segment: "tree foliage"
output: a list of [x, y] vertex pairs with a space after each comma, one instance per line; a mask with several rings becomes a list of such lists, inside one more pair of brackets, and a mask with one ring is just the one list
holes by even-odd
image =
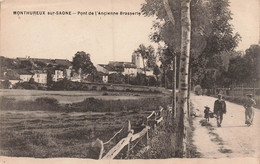
[[250, 85], [253, 86], [255, 82], [259, 82], [260, 78], [259, 65], [260, 67], [260, 46], [258, 45], [251, 45], [246, 51], [245, 55], [238, 55], [230, 59], [228, 70], [228, 71], [223, 74], [221, 78], [225, 81], [226, 81], [228, 85], [232, 85], [236, 86], [239, 85], [244, 84], [248, 86]]
[[79, 51], [81, 52], [77, 52], [73, 58], [72, 64], [74, 69], [78, 72], [81, 68], [82, 73], [85, 74], [89, 74], [93, 73], [96, 69], [92, 62], [91, 63], [90, 54], [87, 54], [83, 51]]
[[[191, 49], [190, 64], [192, 75], [192, 82], [195, 84], [200, 84], [203, 79], [206, 72], [207, 68], [218, 68], [223, 65], [220, 53], [225, 52], [233, 51], [237, 45], [240, 39], [239, 33], [234, 34], [232, 25], [229, 23], [232, 19], [232, 15], [229, 8], [229, 0], [213, 0], [209, 1], [199, 0], [191, 0], [191, 28], [192, 26], [191, 35]], [[156, 20], [153, 25], [154, 32], [150, 35], [151, 40], [155, 42], [164, 42], [171, 51], [175, 54], [179, 54], [180, 50], [181, 30], [181, 22], [180, 11], [181, 13], [180, 2], [182, 2], [178, 0], [174, 0], [168, 1], [172, 12], [175, 19], [175, 23], [174, 27], [169, 20], [162, 1], [152, 0], [147, 0], [142, 6], [142, 12], [147, 16], [154, 16], [158, 19]]]

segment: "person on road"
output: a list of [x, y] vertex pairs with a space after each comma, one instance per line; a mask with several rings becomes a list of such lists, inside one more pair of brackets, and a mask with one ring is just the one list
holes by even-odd
[[220, 127], [221, 127], [222, 122], [223, 118], [223, 114], [227, 113], [226, 112], [226, 104], [224, 100], [222, 99], [222, 95], [220, 94], [218, 94], [218, 99], [215, 101], [214, 106], [214, 114], [216, 115], [217, 121], [217, 126]]
[[245, 125], [246, 123], [248, 127], [253, 124], [254, 112], [254, 107], [252, 106], [256, 105], [256, 103], [254, 99], [253, 98], [252, 94], [248, 94], [247, 96], [248, 98], [245, 104], [244, 103], [245, 113]]
[[207, 119], [205, 120], [209, 122], [209, 119], [210, 115], [209, 117], [210, 112], [210, 108], [207, 106], [205, 106], [204, 114], [204, 118]]

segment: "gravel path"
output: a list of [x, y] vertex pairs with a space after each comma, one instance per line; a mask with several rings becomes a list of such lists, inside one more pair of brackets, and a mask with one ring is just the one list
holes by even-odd
[[228, 102], [226, 102], [227, 108], [227, 112], [224, 116], [222, 127], [217, 127], [215, 118], [210, 119], [209, 124], [205, 126], [204, 113], [204, 106], [207, 105], [210, 107], [211, 111], [213, 111], [213, 106], [216, 99], [211, 97], [205, 96], [199, 96], [191, 95], [192, 102], [194, 106], [196, 113], [200, 117], [196, 117], [193, 122], [195, 130], [194, 133], [194, 143], [197, 148], [197, 151], [200, 152], [203, 158], [210, 158], [243, 157], [249, 157], [260, 158], [260, 144], [259, 140], [260, 130], [260, 109], [255, 109], [254, 125], [248, 127], [244, 124], [245, 118], [244, 110], [243, 106]]

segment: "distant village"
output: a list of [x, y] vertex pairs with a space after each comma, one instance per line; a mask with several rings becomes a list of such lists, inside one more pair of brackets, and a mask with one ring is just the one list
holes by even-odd
[[[143, 68], [143, 62], [140, 56], [133, 52], [131, 62], [111, 61], [107, 64], [98, 64], [94, 67], [96, 68], [95, 79], [92, 74], [88, 74], [84, 73], [80, 69], [76, 71], [73, 67], [72, 61], [65, 59], [54, 59], [34, 58], [28, 57], [20, 58], [22, 57], [12, 58], [7, 58], [0, 55], [0, 63], [1, 69], [0, 76], [1, 82], [9, 81], [10, 85], [8, 88], [12, 88], [14, 86], [18, 83], [31, 82], [37, 83], [43, 86], [47, 86], [48, 82], [57, 82], [65, 79], [74, 82], [88, 82], [111, 83], [120, 83], [115, 81], [116, 76], [123, 74], [125, 81], [121, 83], [129, 83], [129, 78], [134, 78], [139, 75], [146, 75], [145, 77], [156, 79], [152, 68]], [[109, 77], [114, 74], [114, 77]], [[128, 77], [128, 79], [125, 78]]]

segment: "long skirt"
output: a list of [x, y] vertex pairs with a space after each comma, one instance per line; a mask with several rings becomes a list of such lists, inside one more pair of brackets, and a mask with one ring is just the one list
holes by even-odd
[[250, 125], [253, 124], [254, 113], [254, 109], [252, 107], [248, 107], [247, 109], [246, 107], [245, 114], [245, 124], [246, 124]]

